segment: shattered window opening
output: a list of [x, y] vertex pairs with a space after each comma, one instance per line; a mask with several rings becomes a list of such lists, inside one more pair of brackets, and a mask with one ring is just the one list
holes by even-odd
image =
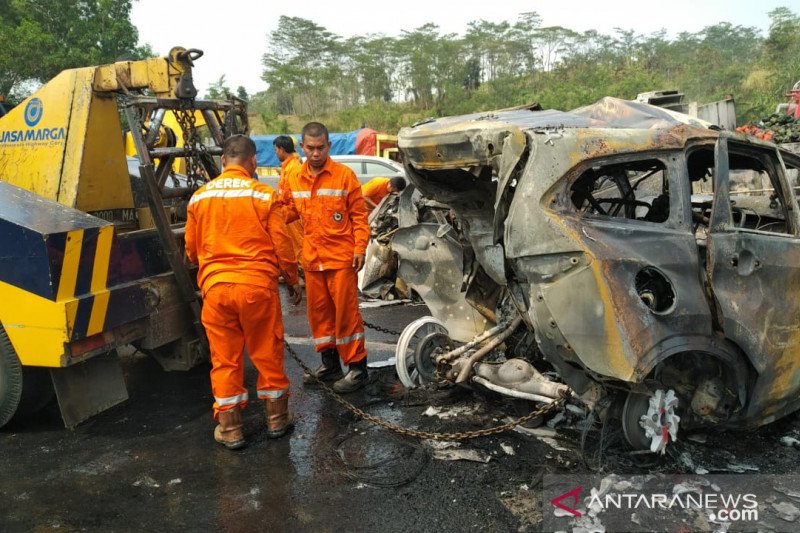
[[576, 209], [585, 215], [616, 218], [623, 218], [646, 222], [663, 223], [668, 220], [670, 212], [670, 203], [669, 186], [664, 163], [656, 159], [630, 161], [594, 166], [585, 170], [575, 181], [571, 188], [571, 200]]
[[[739, 147], [731, 142], [728, 160], [729, 201], [731, 205], [732, 229], [783, 234], [792, 234], [791, 228], [787, 223], [787, 211], [785, 198], [771, 153], [752, 147]], [[692, 187], [692, 197], [693, 219], [697, 225], [707, 226], [713, 203], [710, 185], [712, 180], [700, 181], [713, 174], [713, 147], [705, 147], [689, 154], [687, 161]]]
[[738, 153], [734, 144], [731, 148], [729, 159], [730, 163], [730, 194], [735, 226], [740, 228], [773, 233], [789, 234], [792, 230], [787, 223], [787, 212], [781, 185], [775, 167], [768, 156], [759, 150], [752, 154]]

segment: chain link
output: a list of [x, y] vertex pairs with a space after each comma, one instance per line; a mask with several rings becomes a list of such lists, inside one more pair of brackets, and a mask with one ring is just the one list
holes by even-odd
[[206, 148], [200, 141], [196, 125], [195, 109], [193, 106], [193, 100], [182, 100], [180, 104], [180, 108], [174, 111], [175, 117], [182, 131], [184, 143], [186, 167], [186, 176], [188, 185], [190, 189], [195, 190], [201, 186], [206, 180], [206, 175], [202, 160], [205, 155]]
[[392, 335], [400, 336], [401, 332], [396, 331], [376, 325], [362, 320], [363, 324], [368, 328], [381, 332]]
[[[314, 376], [317, 382], [331, 397], [345, 408], [359, 417], [380, 427], [399, 434], [417, 438], [441, 441], [461, 441], [498, 434], [512, 429], [538, 417], [547, 415], [558, 409], [563, 408], [569, 398], [569, 393], [564, 394], [559, 398], [536, 409], [527, 415], [502, 425], [484, 429], [464, 432], [450, 433], [427, 432], [403, 427], [369, 414], [347, 401], [326, 384]], [[302, 361], [288, 342], [283, 342], [292, 357], [306, 373], [313, 376], [312, 370]]]

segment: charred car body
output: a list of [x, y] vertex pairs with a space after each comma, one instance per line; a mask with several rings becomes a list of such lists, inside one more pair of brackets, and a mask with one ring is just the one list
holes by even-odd
[[[436, 248], [448, 234], [463, 248], [459, 256], [450, 255], [445, 269], [463, 261], [455, 281], [463, 284], [464, 297], [486, 320], [478, 325], [470, 315], [462, 318], [477, 336], [472, 342], [447, 334], [457, 316], [430, 318], [414, 342], [408, 338], [420, 330], [405, 331], [397, 353], [409, 352], [397, 370], [421, 381], [473, 382], [514, 397], [547, 402], [568, 387], [591, 408], [610, 395], [623, 395], [622, 425], [629, 444], [661, 452], [678, 430], [701, 426], [750, 427], [768, 423], [800, 407], [800, 231], [797, 202], [792, 186], [800, 160], [772, 144], [710, 127], [708, 123], [646, 104], [607, 98], [569, 113], [530, 107], [433, 120], [400, 130], [399, 143], [408, 177], [424, 197], [452, 208], [457, 224], [440, 221], [438, 231], [412, 229], [405, 245], [394, 235], [394, 248]], [[539, 370], [555, 370], [563, 382], [551, 380]], [[400, 277], [405, 254], [400, 253]]]

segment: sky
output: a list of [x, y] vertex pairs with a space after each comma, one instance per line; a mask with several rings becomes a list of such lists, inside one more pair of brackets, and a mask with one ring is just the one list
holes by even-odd
[[646, 35], [664, 28], [670, 38], [682, 32], [699, 32], [705, 27], [722, 22], [757, 28], [766, 36], [769, 25], [768, 13], [776, 7], [785, 6], [800, 14], [797, 0], [672, 0], [660, 3], [637, 0], [605, 0], [601, 2], [582, 0], [502, 0], [497, 3], [466, 0], [398, 0], [393, 2], [358, 0], [303, 0], [299, 2], [269, 2], [262, 0], [134, 0], [130, 19], [139, 31], [140, 44], [149, 43], [157, 55], [164, 57], [173, 46], [202, 49], [205, 55], [196, 61], [193, 73], [195, 84], [201, 95], [224, 74], [226, 86], [233, 90], [242, 85], [250, 95], [265, 90], [268, 85], [261, 79], [263, 54], [268, 53], [268, 35], [276, 29], [281, 15], [304, 18], [342, 37], [358, 35], [381, 34], [394, 37], [430, 22], [437, 24], [442, 33], [464, 34], [470, 21], [515, 22], [520, 13], [535, 11], [541, 16], [543, 26], [561, 26], [579, 32], [592, 29], [611, 35], [616, 27]]

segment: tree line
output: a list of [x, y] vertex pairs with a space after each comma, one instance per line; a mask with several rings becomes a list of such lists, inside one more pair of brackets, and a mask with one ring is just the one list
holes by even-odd
[[770, 26], [766, 37], [756, 28], [721, 22], [694, 33], [682, 32], [669, 39], [665, 29], [648, 35], [617, 28], [610, 36], [593, 30], [578, 32], [559, 26], [544, 26], [537, 12], [522, 13], [516, 20], [496, 23], [483, 20], [470, 22], [463, 35], [441, 33], [432, 22], [394, 37], [377, 34], [344, 38], [305, 18], [281, 16], [277, 29], [269, 33], [262, 77], [270, 87], [252, 98], [252, 107], [266, 119], [283, 115], [325, 118], [337, 129], [353, 129], [363, 125], [390, 132], [421, 117], [460, 114], [538, 102], [545, 108], [570, 109], [596, 101], [604, 95], [632, 99], [640, 92], [661, 89], [679, 89], [691, 101], [710, 102], [734, 95], [741, 123], [770, 113], [800, 77], [800, 16], [783, 6], [769, 12]]
[[[478, 20], [469, 23], [463, 34], [442, 33], [434, 22], [396, 36], [372, 35], [341, 37], [309, 19], [281, 16], [277, 27], [267, 34], [262, 77], [270, 87], [265, 91], [248, 97], [255, 131], [281, 133], [290, 130], [289, 115], [301, 117], [296, 122], [312, 118], [325, 120], [333, 130], [349, 130], [364, 126], [391, 132], [422, 118], [476, 112], [538, 102], [545, 108], [572, 109], [608, 95], [632, 99], [640, 92], [661, 89], [679, 89], [688, 99], [704, 103], [734, 95], [741, 124], [771, 113], [800, 76], [800, 16], [783, 6], [768, 12], [770, 23], [766, 36], [756, 28], [721, 22], [695, 33], [683, 32], [670, 39], [665, 30], [649, 34], [618, 28], [608, 35], [594, 30], [579, 32], [560, 26], [544, 26], [537, 12], [521, 13], [514, 21], [493, 22]], [[129, 19], [132, 0], [0, 0], [0, 94], [17, 100], [29, 95], [37, 82], [45, 82], [64, 69], [154, 56], [150, 46], [138, 44], [138, 32]], [[205, 97], [223, 97], [227, 92], [248, 98], [243, 86], [232, 92], [225, 85], [225, 72], [206, 90]]]

